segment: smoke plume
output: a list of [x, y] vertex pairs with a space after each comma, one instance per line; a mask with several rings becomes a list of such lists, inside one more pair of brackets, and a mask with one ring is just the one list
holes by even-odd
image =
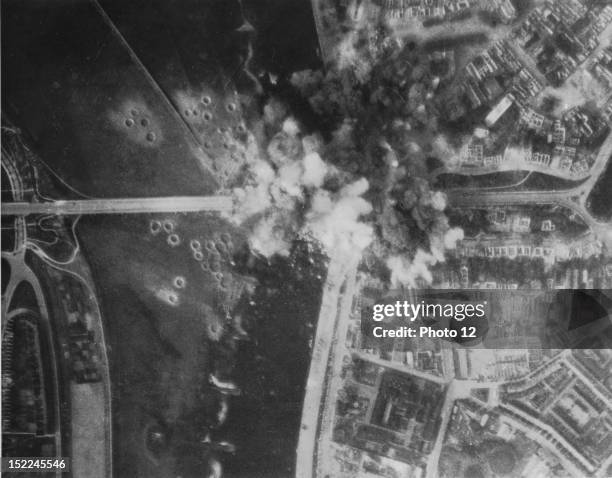
[[277, 103], [269, 103], [264, 110], [264, 119], [268, 128], [276, 126], [278, 131], [272, 133], [269, 141], [260, 148], [252, 134], [246, 146], [247, 179], [244, 186], [233, 190], [236, 206], [231, 218], [234, 222], [251, 226], [250, 246], [252, 250], [266, 257], [276, 254], [285, 255], [289, 253], [292, 240], [300, 235], [313, 238], [321, 244], [328, 254], [336, 252], [359, 254], [372, 242], [373, 232], [372, 226], [361, 221], [373, 208], [362, 196], [368, 189], [368, 181], [362, 179], [336, 190], [325, 189], [325, 180], [338, 175], [338, 171], [323, 160], [320, 153], [320, 141], [316, 137], [303, 135], [296, 120], [291, 117], [283, 118], [285, 109]]

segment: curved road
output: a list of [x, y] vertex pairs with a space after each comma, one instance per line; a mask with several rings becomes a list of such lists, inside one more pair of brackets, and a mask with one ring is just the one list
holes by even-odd
[[605, 243], [608, 248], [612, 250], [612, 227], [610, 223], [597, 220], [586, 208], [586, 201], [593, 188], [605, 170], [612, 153], [612, 131], [606, 139], [601, 147], [588, 179], [576, 187], [564, 190], [540, 191], [490, 191], [475, 189], [455, 189], [447, 190], [448, 203], [460, 208], [480, 208], [494, 206], [527, 205], [554, 204], [566, 207], [578, 214], [597, 236]]
[[320, 314], [318, 320], [309, 373], [306, 386], [298, 444], [296, 452], [296, 478], [309, 478], [317, 476], [318, 461], [317, 456], [318, 443], [321, 438], [321, 429], [323, 414], [326, 404], [324, 399], [327, 388], [328, 369], [332, 350], [338, 339], [338, 327], [349, 315], [353, 297], [356, 277], [358, 258], [354, 259], [332, 255], [328, 269], [328, 273], [324, 288]]

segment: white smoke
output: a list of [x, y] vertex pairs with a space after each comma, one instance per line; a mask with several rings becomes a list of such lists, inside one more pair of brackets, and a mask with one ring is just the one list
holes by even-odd
[[360, 221], [362, 217], [370, 213], [373, 207], [361, 196], [368, 190], [368, 182], [364, 179], [352, 183], [335, 192], [323, 188], [326, 178], [337, 173], [336, 169], [328, 165], [320, 156], [320, 140], [313, 136], [301, 137], [299, 125], [292, 117], [282, 120], [278, 105], [270, 104], [265, 109], [265, 121], [269, 124], [278, 123], [281, 131], [273, 135], [263, 153], [261, 148], [254, 147], [254, 138], [250, 142], [252, 147], [247, 147], [247, 157], [248, 179], [243, 187], [234, 189], [235, 207], [231, 219], [239, 225], [250, 221], [251, 227], [250, 246], [254, 251], [267, 257], [277, 254], [288, 255], [293, 238], [300, 234], [312, 237], [321, 243], [328, 254], [339, 250], [344, 253], [360, 254], [372, 241], [373, 231], [371, 226]]
[[407, 190], [404, 195], [404, 204], [410, 208], [412, 217], [416, 220], [418, 228], [428, 233], [429, 251], [418, 248], [412, 259], [403, 254], [392, 254], [386, 259], [386, 264], [391, 273], [391, 282], [393, 286], [401, 286], [416, 287], [419, 279], [429, 284], [433, 281], [431, 267], [445, 260], [446, 251], [455, 248], [457, 241], [462, 240], [464, 236], [463, 230], [459, 228], [451, 228], [446, 217], [443, 213], [447, 206], [447, 197], [443, 192], [430, 190], [428, 184], [421, 180], [417, 180], [411, 189]]
[[372, 205], [360, 196], [367, 190], [368, 186], [367, 180], [363, 179], [344, 187], [338, 194], [332, 195], [327, 191], [319, 189], [313, 197], [311, 209], [306, 216], [306, 228], [328, 251], [339, 250], [346, 253], [350, 252], [361, 253], [371, 242], [373, 238], [373, 230], [371, 226], [359, 221], [361, 217], [368, 214], [372, 211]]
[[431, 198], [431, 204], [434, 209], [438, 211], [443, 211], [446, 207], [447, 203], [446, 199], [446, 195], [443, 192], [437, 191], [435, 192], [434, 192]]
[[459, 228], [451, 228], [445, 233], [444, 238], [444, 245], [445, 249], [451, 250], [456, 248], [457, 242], [464, 239], [464, 233], [463, 229]]
[[275, 217], [265, 217], [257, 222], [250, 237], [250, 244], [251, 248], [266, 257], [270, 257], [275, 254], [286, 256], [289, 254], [291, 244], [287, 238], [287, 233], [277, 221]]
[[436, 258], [431, 254], [426, 252], [422, 249], [418, 249], [413, 259], [411, 260], [405, 256], [392, 256], [387, 259], [386, 264], [391, 272], [391, 283], [394, 285], [404, 285], [410, 287], [415, 287], [417, 279], [421, 278], [429, 284], [432, 280], [432, 275], [430, 271], [430, 267], [438, 262]]
[[458, 241], [462, 240], [464, 236], [463, 230], [459, 228], [450, 228], [441, 235], [430, 235], [430, 253], [420, 248], [419, 248], [412, 260], [405, 256], [394, 255], [387, 259], [386, 264], [391, 273], [391, 283], [395, 286], [403, 285], [410, 287], [417, 287], [417, 279], [421, 279], [430, 285], [433, 279], [430, 268], [440, 262], [444, 262], [446, 250], [454, 249]]
[[304, 172], [303, 177], [303, 182], [306, 187], [311, 187], [320, 188], [322, 185], [329, 168], [316, 152], [312, 152], [305, 155], [303, 159]]
[[[372, 213], [373, 207], [363, 196], [368, 191], [369, 183], [365, 178], [350, 182], [339, 189], [330, 190], [324, 186], [333, 182], [342, 184], [347, 181], [345, 173], [325, 162], [321, 155], [323, 141], [317, 136], [304, 136], [297, 121], [291, 117], [286, 118], [284, 106], [271, 102], [265, 107], [264, 124], [259, 130], [266, 130], [268, 139], [260, 139], [258, 143], [251, 134], [245, 148], [247, 179], [242, 187], [234, 189], [235, 207], [231, 219], [236, 223], [245, 225], [251, 231], [249, 241], [252, 250], [266, 257], [289, 254], [293, 240], [299, 236], [312, 238], [319, 242], [328, 254], [338, 253], [360, 257], [362, 253], [375, 239], [373, 224], [363, 221]], [[457, 241], [463, 239], [463, 230], [450, 227], [443, 212], [447, 205], [445, 193], [430, 191], [425, 181], [416, 181], [412, 188], [412, 214], [421, 229], [428, 231], [429, 250], [420, 247], [412, 258], [402, 253], [390, 253], [385, 261], [391, 272], [391, 280], [394, 285], [416, 286], [419, 278], [430, 284], [432, 280], [431, 267], [444, 260], [446, 251], [455, 248]], [[336, 139], [347, 133], [342, 126], [336, 133]], [[433, 226], [426, 225], [433, 221]]]

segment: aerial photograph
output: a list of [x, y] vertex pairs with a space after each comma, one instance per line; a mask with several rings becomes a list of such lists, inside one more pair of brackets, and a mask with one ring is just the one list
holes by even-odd
[[1, 191], [1, 472], [9, 478], [612, 478], [612, 0], [0, 0]]

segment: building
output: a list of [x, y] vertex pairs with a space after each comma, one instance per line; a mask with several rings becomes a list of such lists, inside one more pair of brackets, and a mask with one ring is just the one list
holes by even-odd
[[550, 232], [555, 230], [555, 226], [551, 220], [544, 220], [543, 222], [542, 220], [541, 231], [547, 232]]
[[530, 108], [525, 108], [522, 113], [521, 118], [524, 123], [531, 129], [537, 130], [541, 129], [545, 119], [544, 115], [538, 113]]
[[529, 157], [529, 161], [537, 164], [545, 166], [549, 166], [551, 162], [551, 157], [549, 154], [537, 152], [535, 152]]
[[552, 142], [558, 145], [562, 145], [565, 143], [566, 133], [566, 129], [559, 120], [555, 120], [553, 124], [553, 129], [551, 139]]
[[500, 154], [492, 156], [487, 156], [483, 158], [483, 166], [486, 167], [494, 167], [500, 165], [502, 162], [502, 157]]
[[494, 106], [485, 118], [485, 122], [488, 127], [491, 127], [496, 124], [499, 119], [504, 115], [512, 105], [514, 101], [512, 95], [507, 94], [501, 98], [499, 102]]
[[512, 230], [516, 232], [525, 233], [530, 232], [531, 217], [525, 216], [516, 215], [513, 217]]
[[483, 144], [474, 142], [469, 145], [467, 149], [465, 158], [465, 162], [471, 165], [482, 165], [483, 162], [484, 152]]

